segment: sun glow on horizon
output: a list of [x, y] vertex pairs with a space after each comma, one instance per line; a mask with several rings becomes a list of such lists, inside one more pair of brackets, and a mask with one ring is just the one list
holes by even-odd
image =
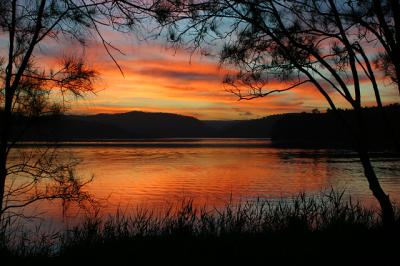
[[[322, 110], [329, 108], [326, 101], [311, 84], [305, 84], [291, 91], [272, 95], [248, 101], [244, 100], [239, 101], [237, 96], [226, 91], [230, 88], [222, 82], [225, 74], [236, 70], [220, 65], [217, 58], [213, 57], [203, 56], [198, 53], [191, 53], [182, 48], [168, 49], [165, 44], [133, 41], [122, 34], [108, 34], [112, 41], [125, 54], [114, 54], [117, 61], [123, 72], [122, 74], [102, 46], [94, 40], [80, 53], [76, 45], [65, 44], [58, 48], [56, 44], [47, 44], [42, 49], [36, 60], [50, 68], [56, 64], [57, 54], [73, 54], [77, 56], [84, 56], [87, 61], [99, 74], [99, 79], [96, 85], [96, 93], [87, 95], [82, 99], [74, 99], [69, 101], [69, 113], [74, 114], [118, 113], [135, 111], [174, 113], [191, 116], [204, 120], [254, 119], [273, 114], [295, 112], [309, 111], [315, 108]], [[268, 89], [283, 88], [288, 85], [277, 81], [273, 81], [268, 84]], [[345, 102], [335, 95], [331, 95], [338, 102], [340, 107], [348, 107]], [[394, 91], [382, 90], [386, 94], [386, 99], [390, 99]], [[365, 90], [372, 91], [366, 85]]]

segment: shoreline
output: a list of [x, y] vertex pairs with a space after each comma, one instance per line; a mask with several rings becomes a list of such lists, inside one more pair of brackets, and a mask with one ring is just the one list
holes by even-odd
[[329, 195], [311, 196], [300, 194], [290, 202], [282, 202], [277, 205], [246, 203], [239, 205], [226, 205], [226, 208], [216, 213], [209, 213], [193, 206], [190, 200], [185, 202], [179, 209], [165, 212], [159, 216], [146, 210], [134, 216], [114, 215], [102, 221], [94, 215], [78, 225], [66, 231], [46, 236], [40, 235], [36, 238], [36, 242], [29, 242], [26, 235], [12, 247], [0, 241], [0, 254], [4, 265], [71, 265], [77, 263], [91, 265], [224, 265], [256, 265], [272, 263], [272, 265], [366, 265], [393, 265], [397, 260], [397, 241], [400, 234], [400, 217], [397, 212], [395, 228], [384, 229], [378, 212], [342, 198], [341, 193], [332, 190]]

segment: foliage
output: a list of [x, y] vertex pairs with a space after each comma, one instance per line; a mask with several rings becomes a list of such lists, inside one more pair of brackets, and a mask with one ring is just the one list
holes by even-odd
[[[243, 1], [239, 0], [207, 1], [179, 1], [175, 3], [161, 0], [159, 6], [163, 8], [162, 16], [170, 19], [160, 19], [161, 25], [166, 28], [171, 41], [175, 43], [189, 43], [196, 49], [210, 43], [216, 43], [223, 47], [219, 53], [221, 62], [235, 67], [236, 71], [226, 77], [224, 82], [229, 85], [228, 91], [238, 96], [242, 100], [248, 100], [276, 93], [284, 93], [300, 87], [306, 90], [316, 90], [327, 103], [350, 134], [353, 145], [357, 151], [372, 192], [380, 203], [388, 222], [393, 223], [394, 215], [390, 200], [381, 187], [369, 158], [367, 140], [365, 134], [367, 129], [362, 107], [373, 104], [380, 108], [381, 117], [390, 132], [395, 121], [390, 121], [383, 110], [382, 94], [393, 88], [379, 81], [379, 70], [384, 69], [384, 76], [390, 76], [400, 91], [400, 87], [395, 81], [400, 72], [399, 43], [395, 40], [400, 40], [400, 10], [398, 1], [375, 1], [295, 0], [279, 1], [275, 0], [263, 1], [255, 0]], [[350, 125], [337, 109], [344, 105], [355, 110], [355, 123]], [[398, 139], [394, 138], [396, 150], [400, 150]], [[372, 103], [367, 97], [370, 92], [374, 93]], [[377, 61], [370, 57], [377, 57]]]
[[[46, 246], [38, 243], [30, 248], [20, 249], [18, 244], [13, 247], [6, 248], [11, 260], [16, 254], [21, 262], [38, 259], [41, 263], [61, 263], [68, 264], [77, 259], [81, 262], [104, 263], [129, 263], [134, 262], [150, 265], [160, 263], [167, 265], [184, 265], [188, 263], [199, 265], [206, 263], [221, 265], [251, 263], [274, 263], [304, 265], [317, 265], [324, 256], [333, 253], [337, 254], [331, 258], [337, 262], [344, 259], [359, 261], [364, 257], [357, 251], [375, 249], [369, 260], [379, 260], [384, 253], [383, 247], [388, 247], [390, 242], [384, 242], [395, 238], [399, 231], [384, 232], [378, 214], [371, 209], [366, 208], [350, 199], [345, 199], [344, 193], [331, 190], [316, 196], [301, 194], [289, 200], [268, 201], [260, 200], [236, 204], [228, 203], [223, 209], [207, 209], [207, 207], [195, 207], [192, 200], [184, 201], [180, 205], [168, 208], [163, 213], [156, 213], [150, 210], [138, 209], [134, 215], [128, 216], [119, 213], [107, 219], [95, 216], [86, 220], [76, 227], [58, 235], [56, 240], [49, 235]], [[394, 260], [395, 256], [389, 256], [382, 259], [386, 262]], [[60, 241], [59, 249], [50, 248]], [[42, 251], [35, 247], [42, 247]]]
[[[25, 132], [36, 123], [39, 118], [45, 115], [58, 114], [68, 109], [67, 99], [84, 96], [95, 91], [95, 82], [98, 76], [97, 71], [89, 66], [83, 55], [83, 51], [88, 41], [99, 41], [118, 68], [120, 68], [114, 57], [113, 52], [122, 53], [103, 37], [105, 28], [126, 31], [134, 29], [145, 10], [131, 1], [42, 0], [38, 1], [20, 0], [1, 0], [0, 5], [0, 32], [4, 41], [0, 42], [4, 50], [0, 62], [0, 109], [1, 113], [0, 168], [0, 219], [14, 214], [13, 209], [19, 209], [39, 200], [48, 199], [76, 200], [80, 202], [84, 200], [90, 200], [89, 194], [81, 190], [87, 182], [76, 176], [73, 170], [76, 161], [58, 159], [57, 148], [22, 150], [13, 150], [15, 144], [22, 139]], [[72, 55], [61, 55], [59, 59], [48, 47], [52, 43], [64, 45], [68, 43], [77, 48]], [[59, 62], [57, 66], [49, 66], [40, 55], [41, 48], [49, 53], [47, 59]], [[20, 153], [17, 161], [8, 160], [15, 153]], [[11, 129], [17, 126], [21, 129], [16, 135]], [[25, 119], [15, 120], [17, 116]], [[83, 50], [80, 57], [79, 49]]]

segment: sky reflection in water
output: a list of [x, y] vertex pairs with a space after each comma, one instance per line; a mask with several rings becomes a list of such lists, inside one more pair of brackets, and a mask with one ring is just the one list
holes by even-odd
[[[138, 206], [142, 208], [158, 209], [185, 199], [193, 199], [196, 205], [205, 205], [219, 208], [230, 201], [236, 202], [257, 199], [275, 199], [293, 196], [303, 191], [314, 194], [331, 187], [345, 190], [355, 198], [362, 200], [365, 205], [375, 205], [356, 155], [350, 151], [281, 149], [265, 146], [266, 140], [230, 140], [171, 141], [161, 143], [153, 142], [153, 145], [136, 145], [129, 142], [117, 144], [111, 141], [108, 145], [65, 146], [60, 148], [64, 154], [70, 154], [82, 160], [77, 170], [78, 174], [84, 177], [94, 176], [94, 181], [86, 188], [102, 203], [101, 214], [114, 214], [118, 209], [128, 214], [137, 210]], [[396, 202], [400, 201], [400, 165], [398, 160], [392, 160], [375, 158], [374, 165], [384, 188]], [[62, 212], [59, 203], [43, 202], [34, 206], [35, 210], [46, 211], [45, 217], [60, 221]], [[75, 212], [71, 217], [77, 217]]]

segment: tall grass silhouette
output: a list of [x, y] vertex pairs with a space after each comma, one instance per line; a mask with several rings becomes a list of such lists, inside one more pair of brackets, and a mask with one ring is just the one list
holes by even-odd
[[95, 215], [88, 218], [80, 224], [63, 232], [41, 240], [35, 247], [29, 249], [24, 241], [9, 246], [3, 242], [1, 253], [11, 262], [20, 262], [26, 265], [30, 262], [53, 263], [71, 265], [77, 261], [101, 264], [114, 263], [123, 265], [239, 265], [261, 264], [286, 265], [332, 265], [352, 263], [368, 265], [375, 263], [391, 263], [396, 260], [395, 255], [399, 245], [391, 242], [399, 236], [399, 216], [397, 212], [397, 227], [389, 231], [383, 228], [379, 213], [345, 197], [344, 193], [331, 190], [318, 196], [310, 196], [303, 193], [289, 200], [271, 201], [256, 200], [235, 204], [229, 203], [222, 209], [207, 209], [207, 206], [195, 207], [192, 200], [185, 200], [178, 206], [169, 206], [162, 213], [139, 208], [135, 215], [128, 216], [119, 212], [105, 219]]

